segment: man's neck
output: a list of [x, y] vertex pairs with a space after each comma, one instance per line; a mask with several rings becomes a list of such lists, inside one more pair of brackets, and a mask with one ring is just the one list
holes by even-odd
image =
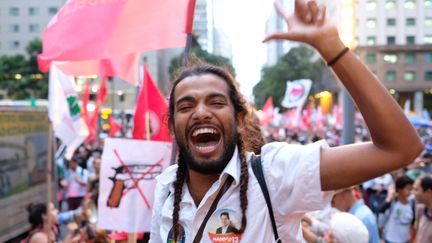
[[205, 195], [210, 188], [213, 184], [219, 177], [219, 174], [213, 174], [209, 175], [201, 174], [192, 170], [188, 170], [189, 176], [189, 180], [187, 184], [188, 186], [189, 191], [193, 199], [196, 206], [198, 206]]
[[402, 204], [407, 204], [408, 203], [408, 199], [409, 198], [405, 197], [399, 195], [397, 198], [398, 201]]

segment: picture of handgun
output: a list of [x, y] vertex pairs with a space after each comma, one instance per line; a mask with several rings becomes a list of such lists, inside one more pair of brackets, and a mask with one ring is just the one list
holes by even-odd
[[112, 168], [115, 172], [114, 176], [108, 178], [113, 181], [113, 186], [109, 195], [107, 202], [107, 206], [111, 208], [118, 208], [120, 204], [124, 191], [136, 188], [135, 185], [134, 180], [138, 183], [142, 180], [150, 180], [154, 179], [157, 175], [161, 174], [163, 169], [162, 165], [158, 164], [134, 164], [130, 165], [122, 166]]

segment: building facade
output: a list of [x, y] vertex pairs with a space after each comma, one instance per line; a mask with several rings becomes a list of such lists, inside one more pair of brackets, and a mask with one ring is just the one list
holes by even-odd
[[358, 46], [356, 51], [360, 58], [365, 61], [371, 69], [391, 92], [402, 106], [408, 101], [411, 105], [410, 109], [420, 113], [423, 108], [432, 109], [432, 0], [365, 0], [357, 2], [357, 36]]
[[28, 43], [35, 39], [41, 39], [41, 35], [43, 30], [50, 20], [57, 12], [66, 1], [67, 0], [35, 0], [27, 1], [3, 0], [0, 3], [0, 55], [10, 55], [21, 54], [26, 55], [26, 51], [25, 49]]

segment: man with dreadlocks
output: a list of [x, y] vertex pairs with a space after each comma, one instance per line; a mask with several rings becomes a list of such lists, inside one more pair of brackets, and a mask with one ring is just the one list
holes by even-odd
[[[250, 151], [259, 152], [259, 136], [244, 98], [239, 92], [233, 77], [221, 68], [204, 64], [185, 68], [174, 83], [169, 102], [169, 124], [178, 145], [178, 163], [170, 167], [159, 177], [155, 193], [151, 234], [151, 242], [248, 242], [274, 242], [276, 237], [272, 229], [271, 218], [262, 192], [250, 165], [254, 155]], [[305, 146], [282, 143], [270, 143], [261, 147], [261, 158], [263, 170], [273, 208], [279, 238], [284, 242], [302, 242], [301, 219], [305, 212], [320, 209], [330, 202], [334, 190], [354, 185], [411, 163], [423, 148], [418, 136], [397, 104], [372, 73], [341, 41], [336, 26], [325, 17], [325, 8], [310, 0], [296, 0], [294, 14], [285, 14], [277, 3], [276, 8], [287, 22], [289, 32], [270, 35], [265, 41], [276, 39], [299, 41], [310, 45], [316, 49], [348, 90], [362, 113], [370, 131], [373, 142], [329, 148], [324, 141]], [[224, 211], [229, 212], [231, 222], [239, 231], [221, 236], [212, 234], [217, 230], [219, 214]]]

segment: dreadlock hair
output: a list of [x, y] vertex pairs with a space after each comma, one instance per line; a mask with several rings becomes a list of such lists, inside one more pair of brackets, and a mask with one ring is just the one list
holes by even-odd
[[[176, 86], [184, 79], [191, 76], [196, 76], [208, 74], [216, 75], [225, 81], [228, 87], [229, 92], [229, 96], [234, 107], [234, 114], [238, 119], [242, 114], [245, 117], [243, 123], [244, 129], [239, 130], [237, 145], [239, 152], [241, 166], [240, 185], [240, 206], [242, 213], [241, 226], [239, 233], [243, 233], [247, 225], [246, 212], [248, 205], [247, 193], [249, 176], [248, 171], [248, 166], [245, 154], [245, 151], [259, 151], [258, 147], [260, 148], [263, 144], [262, 134], [260, 128], [253, 121], [247, 102], [240, 92], [237, 84], [230, 72], [224, 68], [204, 63], [193, 57], [188, 59], [189, 63], [180, 73], [174, 82], [170, 95], [169, 106], [169, 121], [171, 130], [174, 126], [175, 121], [174, 112], [174, 94]], [[180, 153], [178, 160], [178, 168], [174, 185], [174, 196], [173, 211], [172, 215], [173, 219], [173, 238], [177, 239], [179, 232], [179, 215], [183, 184], [186, 180], [188, 175], [185, 161]]]

